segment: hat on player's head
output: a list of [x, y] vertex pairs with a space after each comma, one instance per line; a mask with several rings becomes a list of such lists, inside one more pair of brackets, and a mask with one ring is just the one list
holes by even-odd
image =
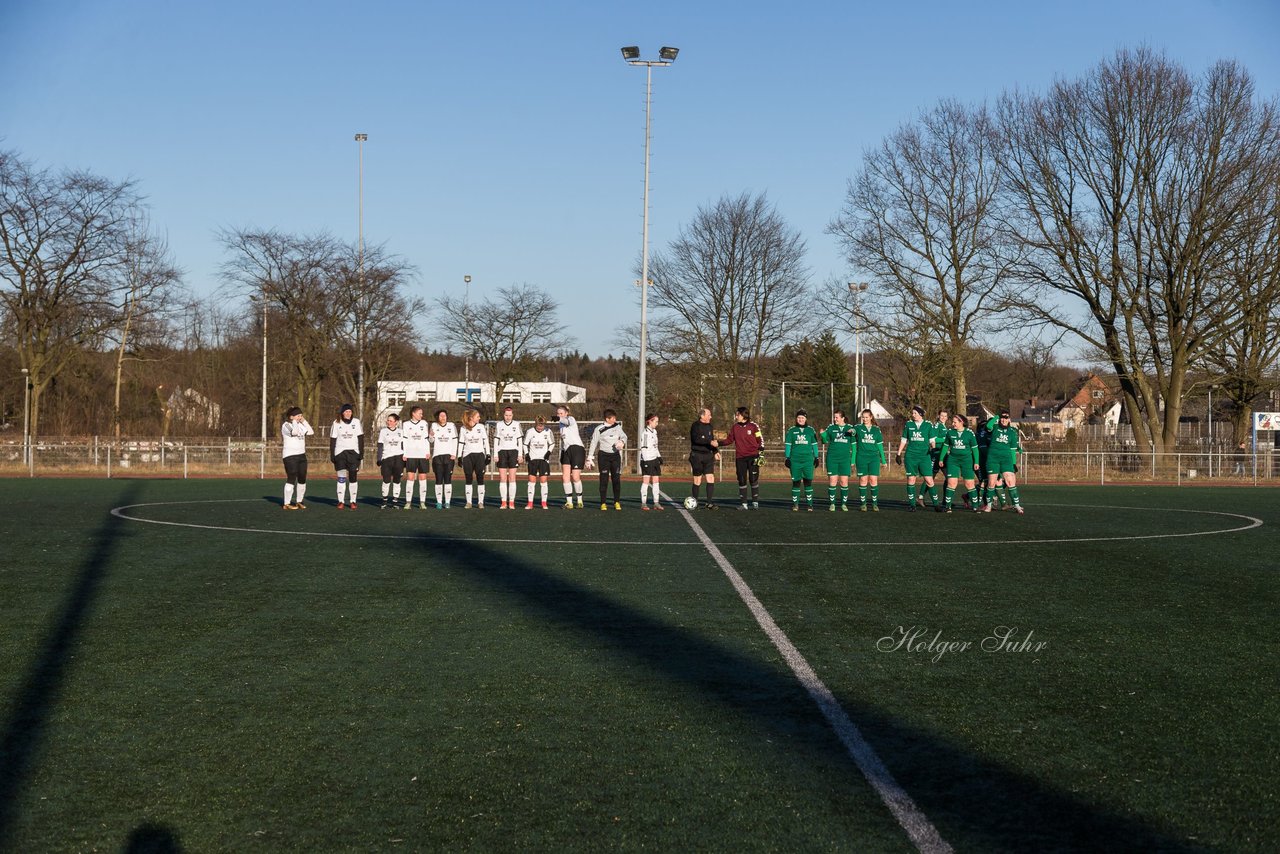
[[340, 418], [344, 413], [350, 411], [354, 413], [354, 406], [349, 403], [343, 403], [339, 408], [339, 414]]
[[1001, 411], [999, 414], [999, 418], [1010, 418], [1010, 413], [1007, 411]]

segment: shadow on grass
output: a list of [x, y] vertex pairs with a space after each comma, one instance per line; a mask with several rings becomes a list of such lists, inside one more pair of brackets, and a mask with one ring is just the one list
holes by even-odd
[[180, 854], [184, 851], [179, 835], [171, 828], [162, 824], [145, 824], [133, 829], [122, 850], [122, 854]]
[[[464, 540], [444, 541], [435, 538], [409, 546], [488, 590], [507, 596], [519, 609], [540, 614], [553, 623], [575, 629], [602, 652], [637, 663], [724, 706], [738, 720], [747, 721], [776, 743], [793, 744], [807, 752], [813, 766], [846, 764], [850, 779], [862, 779], [859, 770], [790, 671], [719, 645], [703, 635], [662, 621], [496, 549]], [[1185, 852], [1204, 850], [1142, 821], [1090, 803], [906, 723], [866, 698], [836, 696], [896, 778], [956, 850], [1131, 850]]]
[[[40, 644], [26, 676], [12, 701], [12, 712], [5, 722], [0, 750], [0, 848], [7, 847], [23, 789], [42, 743], [46, 737], [49, 721], [67, 677], [73, 653], [117, 550], [125, 520], [105, 513], [104, 518], [94, 537], [87, 556], [66, 593], [55, 620]], [[144, 488], [143, 481], [131, 481], [117, 500], [119, 504], [135, 503]]]

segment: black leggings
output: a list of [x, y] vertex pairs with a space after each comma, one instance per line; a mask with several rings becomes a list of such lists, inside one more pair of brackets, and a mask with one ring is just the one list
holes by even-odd
[[400, 484], [405, 467], [404, 457], [401, 455], [385, 458], [382, 462], [380, 468], [383, 482]]
[[619, 503], [621, 495], [621, 455], [617, 453], [608, 453], [600, 452], [597, 456], [597, 462], [599, 470], [600, 501], [605, 504], [608, 484], [612, 482], [614, 501]]
[[432, 456], [432, 468], [435, 480], [439, 484], [451, 484], [455, 461], [447, 455]]
[[462, 459], [462, 467], [466, 484], [470, 485], [474, 480], [480, 484], [484, 483], [486, 463], [485, 462], [485, 455], [481, 453], [466, 454]]
[[307, 458], [305, 454], [299, 454], [288, 456], [283, 458], [283, 463], [286, 475], [287, 482], [291, 484], [305, 484], [307, 479]]

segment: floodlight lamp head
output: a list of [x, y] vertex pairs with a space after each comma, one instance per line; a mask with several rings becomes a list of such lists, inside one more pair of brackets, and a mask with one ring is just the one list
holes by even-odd
[[679, 53], [679, 49], [674, 47], [665, 46], [660, 49], [659, 54], [660, 59], [664, 61], [671, 62], [675, 61]]
[[367, 140], [367, 134], [361, 133], [357, 133], [354, 137], [355, 141], [362, 142]]
[[631, 61], [638, 60], [640, 55], [640, 50], [638, 46], [628, 46], [620, 48], [624, 60], [629, 62]]

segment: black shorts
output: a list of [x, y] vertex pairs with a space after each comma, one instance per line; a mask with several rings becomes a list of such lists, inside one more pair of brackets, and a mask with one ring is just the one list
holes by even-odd
[[498, 450], [497, 459], [497, 467], [500, 469], [513, 469], [518, 467], [519, 451], [515, 449]]
[[431, 461], [433, 474], [436, 481], [443, 484], [451, 483], [455, 462], [449, 455], [434, 456]]
[[290, 483], [306, 484], [308, 461], [304, 453], [288, 456], [283, 458], [283, 463], [286, 475], [286, 480]]
[[391, 456], [384, 458], [381, 464], [381, 474], [384, 482], [399, 482], [404, 471], [404, 459], [402, 455]]
[[353, 481], [359, 469], [361, 460], [357, 451], [353, 450], [347, 450], [337, 454], [333, 459], [335, 471], [346, 470]]
[[689, 458], [692, 474], [695, 476], [714, 475], [716, 461], [714, 454], [700, 453], [691, 453]]
[[647, 476], [660, 477], [662, 473], [662, 459], [659, 457], [652, 460], [641, 460], [640, 464], [641, 468], [641, 474]]
[[534, 459], [528, 459], [528, 472], [531, 477], [545, 477], [550, 475], [550, 462], [548, 458]]
[[562, 449], [560, 460], [562, 466], [566, 465], [571, 467], [572, 470], [580, 470], [584, 467], [586, 458], [586, 448], [580, 445], [572, 445]]
[[405, 461], [405, 471], [410, 474], [426, 473], [431, 469], [426, 458], [419, 457], [417, 458], [407, 458]]
[[462, 457], [462, 468], [467, 483], [477, 480], [483, 482], [486, 465], [486, 454], [482, 453], [472, 453]]

